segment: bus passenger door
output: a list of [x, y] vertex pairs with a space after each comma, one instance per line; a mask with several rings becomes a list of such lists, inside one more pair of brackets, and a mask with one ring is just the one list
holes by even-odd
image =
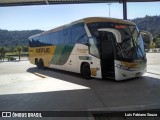
[[99, 31], [98, 37], [99, 35], [98, 39], [100, 51], [101, 65], [102, 77], [105, 78], [109, 78], [114, 79], [115, 77], [115, 73], [114, 58], [114, 48], [113, 44], [115, 40], [115, 37], [113, 33], [111, 32], [103, 31]]

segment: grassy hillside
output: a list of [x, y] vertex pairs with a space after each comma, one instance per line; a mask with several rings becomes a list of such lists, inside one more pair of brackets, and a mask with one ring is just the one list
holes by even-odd
[[11, 46], [24, 45], [28, 45], [28, 37], [29, 37], [36, 34], [43, 32], [42, 30], [31, 30], [15, 31], [1, 30], [0, 28], [0, 46]]
[[137, 24], [137, 25], [140, 30], [144, 30], [149, 32], [152, 33], [153, 36], [156, 36], [156, 34], [160, 34], [160, 16], [146, 16], [143, 18], [137, 18], [130, 21], [132, 21]]

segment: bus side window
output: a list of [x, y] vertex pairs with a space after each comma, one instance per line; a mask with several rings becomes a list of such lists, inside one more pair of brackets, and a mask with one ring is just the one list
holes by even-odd
[[43, 36], [39, 36], [39, 41], [38, 39], [39, 43], [39, 46], [44, 46], [44, 43]]
[[56, 45], [59, 44], [59, 32], [55, 32], [54, 35], [54, 40]]
[[32, 39], [31, 46], [34, 47], [36, 46], [35, 43], [36, 42], [34, 36]]
[[56, 33], [51, 33], [50, 36], [51, 43], [52, 45], [56, 45], [59, 44], [59, 32], [54, 32]]
[[71, 38], [72, 40], [71, 33], [71, 28], [68, 28], [67, 31], [67, 37], [66, 35], [67, 44], [71, 44]]
[[34, 38], [29, 38], [29, 47], [33, 47], [33, 42], [32, 39]]
[[64, 40], [63, 31], [62, 29], [59, 33], [59, 44], [63, 44], [64, 42], [63, 43]]
[[50, 40], [52, 45], [54, 45], [55, 44], [54, 37], [53, 33], [50, 33]]
[[99, 52], [97, 46], [98, 46], [97, 41], [95, 37], [90, 37], [92, 38], [89, 38], [90, 47], [89, 48], [90, 54], [91, 54], [99, 58]]
[[67, 40], [68, 32], [67, 30], [63, 30], [63, 43], [66, 44], [67, 44]]
[[39, 47], [40, 46], [40, 42], [38, 37], [35, 37], [34, 41], [35, 39], [35, 48], [36, 46]]
[[61, 42], [59, 43], [64, 44], [70, 44], [71, 42], [71, 29], [69, 28], [67, 29], [63, 29], [65, 30], [60, 31], [60, 40]]
[[84, 28], [84, 25], [78, 25], [80, 26], [76, 26], [72, 28], [72, 43], [83, 43], [81, 44], [88, 42], [88, 38], [86, 32]]
[[49, 34], [48, 34], [46, 35], [45, 35], [43, 39], [46, 46], [52, 45], [51, 44], [51, 40], [50, 42]]
[[39, 36], [40, 47], [41, 46], [47, 46], [48, 44], [48, 40], [46, 39], [47, 35], [41, 35], [43, 36]]

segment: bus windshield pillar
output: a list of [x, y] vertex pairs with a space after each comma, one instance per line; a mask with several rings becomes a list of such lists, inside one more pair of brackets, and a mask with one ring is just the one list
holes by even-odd
[[126, 20], [127, 20], [127, 4], [126, 0], [123, 0], [123, 19]]

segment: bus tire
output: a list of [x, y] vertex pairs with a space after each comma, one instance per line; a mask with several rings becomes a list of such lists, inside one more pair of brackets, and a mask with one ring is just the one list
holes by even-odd
[[35, 65], [37, 66], [38, 69], [38, 59], [36, 57], [35, 61]]
[[43, 70], [45, 69], [44, 64], [42, 59], [39, 60], [39, 65], [40, 69], [44, 69]]
[[88, 63], [84, 63], [83, 65], [82, 63], [81, 74], [82, 74], [84, 78], [89, 79], [91, 78], [90, 65]]
[[37, 64], [37, 68], [40, 69], [41, 69], [40, 61], [38, 61]]

